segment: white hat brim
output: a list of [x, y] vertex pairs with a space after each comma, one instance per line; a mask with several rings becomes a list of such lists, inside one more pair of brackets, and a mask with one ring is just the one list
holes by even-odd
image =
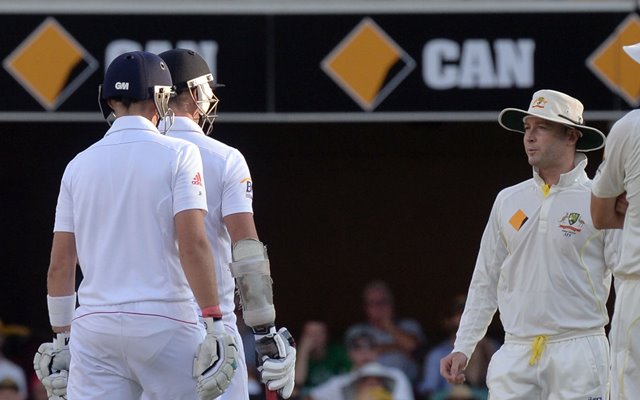
[[582, 137], [578, 141], [576, 145], [576, 151], [587, 152], [600, 149], [604, 146], [606, 137], [602, 132], [597, 129], [583, 125], [576, 124], [566, 119], [559, 117], [555, 118], [545, 115], [541, 115], [515, 108], [506, 108], [499, 113], [498, 121], [501, 126], [508, 130], [517, 132], [524, 133], [524, 124], [523, 119], [528, 116], [532, 116], [559, 123], [563, 125], [573, 127], [577, 129], [582, 133]]

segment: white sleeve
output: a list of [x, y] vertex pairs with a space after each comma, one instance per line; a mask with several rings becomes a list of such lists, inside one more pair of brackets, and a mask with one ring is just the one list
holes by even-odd
[[464, 310], [456, 336], [453, 352], [461, 352], [470, 358], [478, 342], [484, 337], [497, 309], [497, 293], [501, 267], [507, 255], [507, 249], [500, 230], [499, 215], [500, 194], [494, 204], [486, 227], [481, 240], [480, 248], [468, 293]]
[[197, 146], [186, 142], [180, 149], [177, 156], [173, 186], [173, 209], [174, 215], [182, 211], [190, 209], [202, 209], [207, 211], [206, 194], [203, 172], [203, 166], [201, 156]]
[[222, 216], [225, 217], [231, 214], [243, 212], [253, 213], [252, 203], [253, 197], [253, 184], [249, 169], [245, 159], [239, 151], [234, 149], [229, 156], [226, 161], [223, 183]]
[[75, 233], [73, 215], [73, 200], [70, 188], [71, 172], [71, 163], [66, 166], [62, 179], [56, 207], [54, 227], [53, 232], [68, 232]]
[[608, 229], [604, 231], [604, 256], [605, 264], [612, 272], [618, 263], [620, 259], [620, 254], [622, 250], [622, 229]]
[[620, 194], [625, 191], [624, 185], [625, 175], [625, 164], [628, 160], [629, 152], [633, 146], [630, 142], [630, 137], [629, 133], [633, 128], [632, 124], [635, 119], [623, 118], [614, 124], [607, 138], [605, 147], [603, 160], [599, 167], [595, 177], [594, 176], [592, 191], [595, 196], [602, 198], [609, 198], [616, 197]]

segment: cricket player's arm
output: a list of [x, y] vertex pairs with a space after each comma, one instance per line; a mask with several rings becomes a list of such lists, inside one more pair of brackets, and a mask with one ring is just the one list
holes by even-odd
[[591, 196], [591, 217], [595, 228], [600, 229], [614, 229], [623, 227], [626, 210], [626, 198], [624, 197], [625, 193], [615, 197], [601, 198], [592, 193]]
[[233, 246], [243, 239], [250, 239], [259, 240], [253, 216], [253, 213], [247, 212], [241, 212], [228, 215], [223, 218], [231, 239]]
[[246, 212], [225, 215], [224, 220], [233, 243], [232, 253], [233, 261], [230, 266], [232, 274], [236, 280], [241, 303], [243, 310], [242, 316], [245, 324], [253, 330], [256, 343], [256, 349], [262, 362], [261, 373], [261, 378], [266, 387], [265, 399], [270, 400], [277, 398], [276, 392], [280, 394], [282, 398], [287, 399], [292, 395], [295, 382], [295, 371], [296, 351], [294, 347], [293, 338], [286, 328], [275, 329], [275, 309], [273, 301], [272, 283], [268, 258], [266, 248], [263, 243], [259, 241], [252, 213]]
[[635, 123], [626, 119], [621, 119], [615, 123], [607, 137], [607, 143], [604, 150], [603, 159], [596, 172], [591, 189], [591, 216], [594, 227], [598, 229], [614, 229], [623, 227], [627, 207], [625, 182], [627, 178], [626, 166], [634, 148], [630, 133], [635, 131]]
[[187, 280], [201, 309], [219, 306], [219, 302], [213, 257], [207, 236], [204, 221], [205, 211], [200, 209], [188, 209], [179, 212], [174, 216], [178, 243], [180, 260]]
[[56, 324], [57, 318], [52, 318], [52, 328], [54, 332], [58, 333], [70, 330], [71, 315], [75, 306], [75, 286], [77, 259], [77, 254], [75, 236], [73, 232], [55, 232], [54, 235], [51, 253], [50, 263], [47, 276], [48, 299], [50, 314], [64, 314], [63, 323]]

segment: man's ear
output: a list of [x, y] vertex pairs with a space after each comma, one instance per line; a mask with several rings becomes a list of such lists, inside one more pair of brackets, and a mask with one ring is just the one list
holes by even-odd
[[568, 139], [571, 144], [577, 144], [577, 142], [582, 136], [581, 132], [578, 129], [570, 127], [568, 130]]

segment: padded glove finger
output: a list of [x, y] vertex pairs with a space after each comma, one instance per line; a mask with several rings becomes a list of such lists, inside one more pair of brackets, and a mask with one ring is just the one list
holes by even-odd
[[42, 383], [46, 390], [49, 395], [49, 400], [51, 400], [53, 396], [57, 396], [62, 398], [66, 398], [67, 391], [68, 375], [68, 370], [61, 370], [61, 371], [53, 373], [48, 376], [42, 379]]

